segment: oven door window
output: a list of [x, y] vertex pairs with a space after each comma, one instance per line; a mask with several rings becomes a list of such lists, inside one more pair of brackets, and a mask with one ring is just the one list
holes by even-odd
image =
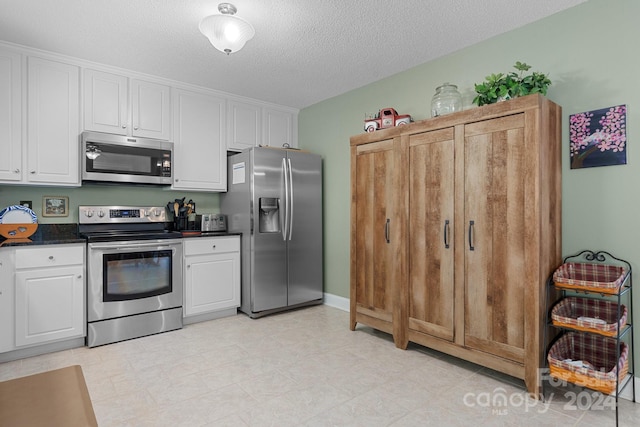
[[117, 253], [103, 255], [103, 275], [103, 298], [104, 302], [132, 300], [160, 295], [172, 292], [172, 250], [158, 250], [139, 252]]

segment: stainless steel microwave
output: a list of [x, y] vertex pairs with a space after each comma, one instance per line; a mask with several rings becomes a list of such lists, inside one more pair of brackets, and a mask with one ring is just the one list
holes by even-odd
[[167, 185], [172, 184], [172, 173], [173, 143], [164, 141], [93, 132], [83, 132], [81, 139], [82, 181], [91, 181]]

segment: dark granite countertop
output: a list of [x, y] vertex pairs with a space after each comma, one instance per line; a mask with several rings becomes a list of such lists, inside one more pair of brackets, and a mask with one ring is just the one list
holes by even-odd
[[[25, 246], [58, 244], [85, 243], [86, 239], [79, 234], [77, 224], [39, 224], [36, 232], [27, 239], [6, 239], [0, 235], [0, 246], [4, 247], [13, 246]], [[204, 237], [227, 236], [240, 235], [243, 233], [229, 232], [224, 231], [218, 232], [209, 231], [198, 233], [200, 232], [183, 233], [183, 237]]]
[[6, 239], [0, 235], [0, 246], [22, 246], [45, 245], [58, 244], [85, 243], [86, 241], [83, 237], [79, 235], [77, 224], [38, 224], [38, 228], [34, 234], [27, 239]]

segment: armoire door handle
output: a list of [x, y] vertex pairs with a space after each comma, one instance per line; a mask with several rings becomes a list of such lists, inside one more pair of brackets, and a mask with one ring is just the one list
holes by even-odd
[[475, 224], [473, 220], [472, 220], [470, 221], [469, 222], [469, 228], [468, 233], [469, 249], [470, 251], [474, 251], [475, 249], [473, 245], [473, 238], [474, 224]]
[[450, 222], [449, 220], [445, 220], [444, 227], [444, 244], [446, 249], [449, 249], [449, 234]]
[[386, 219], [385, 228], [385, 237], [386, 243], [390, 243], [390, 234], [389, 230], [390, 220], [389, 218]]

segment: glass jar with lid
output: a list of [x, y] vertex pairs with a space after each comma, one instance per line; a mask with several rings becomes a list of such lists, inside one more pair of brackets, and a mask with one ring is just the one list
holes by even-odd
[[443, 115], [463, 110], [462, 109], [462, 97], [460, 93], [457, 89], [457, 86], [447, 82], [436, 88], [436, 92], [432, 99], [431, 106], [431, 113], [432, 117], [437, 117]]

